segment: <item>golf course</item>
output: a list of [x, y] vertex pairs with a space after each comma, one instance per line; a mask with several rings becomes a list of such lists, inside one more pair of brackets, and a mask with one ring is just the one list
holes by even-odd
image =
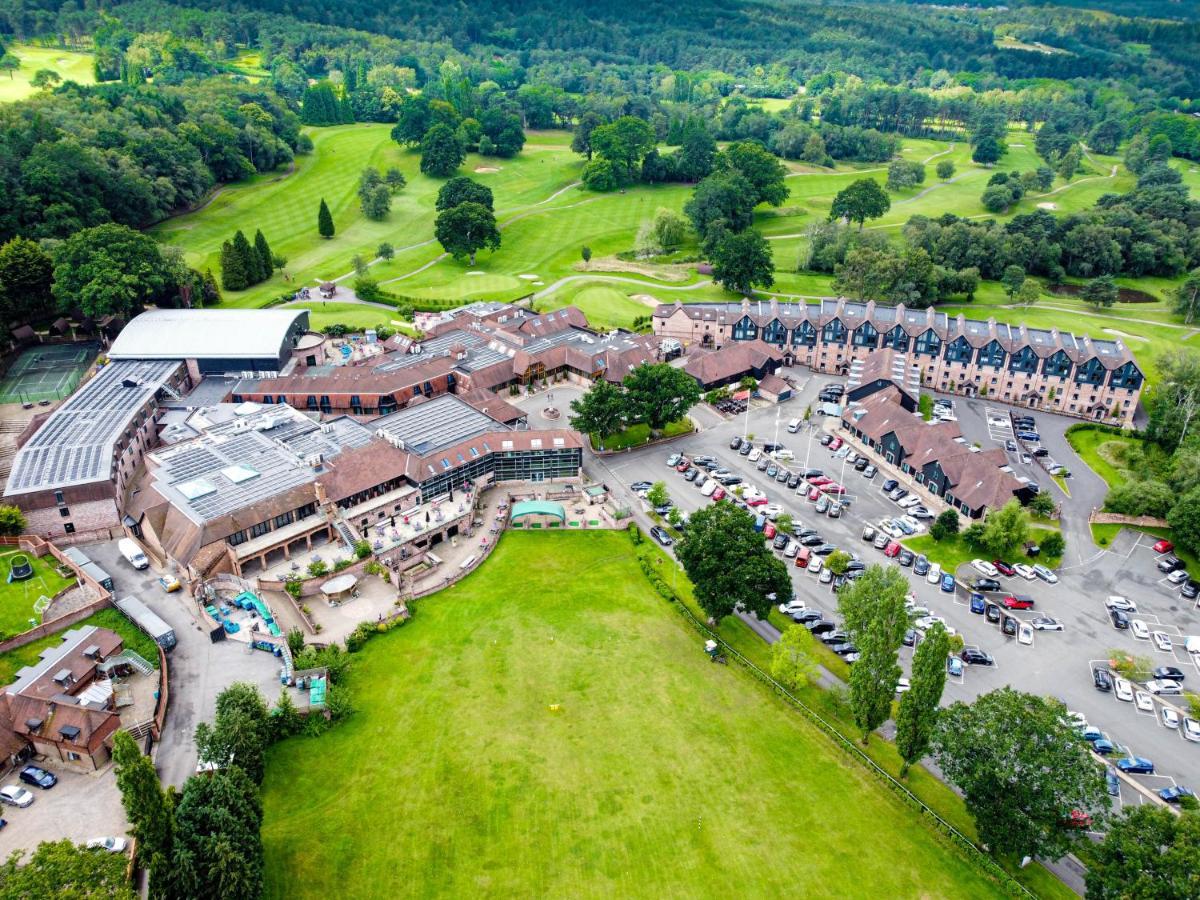
[[485, 565], [454, 587], [418, 602], [412, 623], [377, 637], [354, 657], [348, 684], [356, 714], [320, 738], [292, 738], [272, 748], [263, 789], [267, 897], [380, 897], [403, 890], [425, 896], [679, 897], [684, 896], [999, 896], [1001, 889], [920, 821], [920, 817], [818, 730], [736, 666], [714, 666], [703, 652], [702, 638], [649, 587], [624, 532], [508, 533]]

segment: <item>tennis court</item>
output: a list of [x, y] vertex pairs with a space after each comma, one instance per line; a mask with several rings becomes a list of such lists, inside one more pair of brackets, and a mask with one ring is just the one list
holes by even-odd
[[35, 403], [45, 400], [62, 399], [73, 391], [100, 350], [97, 342], [78, 343], [41, 345], [24, 350], [10, 366], [0, 382], [0, 403]]

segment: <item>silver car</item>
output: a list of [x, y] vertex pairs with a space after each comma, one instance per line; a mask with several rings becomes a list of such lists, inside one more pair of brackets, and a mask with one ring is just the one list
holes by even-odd
[[10, 805], [23, 808], [31, 805], [35, 799], [32, 793], [26, 789], [18, 785], [6, 785], [0, 788], [0, 802]]

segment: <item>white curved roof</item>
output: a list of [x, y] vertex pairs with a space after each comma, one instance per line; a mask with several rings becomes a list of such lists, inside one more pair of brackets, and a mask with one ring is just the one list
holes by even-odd
[[120, 333], [108, 353], [109, 359], [201, 359], [206, 358], [257, 359], [278, 357], [287, 334], [298, 318], [309, 316], [307, 309], [158, 309], [144, 312], [134, 318]]

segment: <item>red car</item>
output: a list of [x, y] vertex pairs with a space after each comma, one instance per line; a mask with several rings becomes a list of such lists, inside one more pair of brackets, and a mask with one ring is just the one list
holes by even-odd
[[830, 483], [820, 487], [821, 491], [828, 494], [833, 494], [840, 495], [845, 493], [845, 489], [842, 485], [835, 483]]
[[829, 445], [828, 449], [831, 451], [837, 451], [842, 446], [844, 442], [841, 438], [834, 438], [832, 442]]
[[764, 527], [763, 535], [765, 540], [772, 540], [776, 535], [776, 528], [774, 524], [770, 522], [767, 522]]
[[822, 475], [813, 477], [807, 480], [810, 484], [817, 487], [828, 484], [833, 483], [833, 479], [827, 476]]
[[1002, 605], [1008, 609], [1032, 609], [1034, 605], [1034, 601], [1027, 597], [1010, 595], [1003, 598]]
[[1010, 577], [1016, 575], [1015, 570], [1008, 562], [998, 559], [993, 561], [994, 567], [1003, 575]]
[[1155, 553], [1168, 553], [1174, 550], [1174, 545], [1170, 540], [1162, 539], [1153, 544], [1153, 549]]
[[1092, 817], [1082, 810], [1078, 809], [1072, 809], [1068, 817], [1065, 818], [1062, 823], [1064, 827], [1076, 829], [1083, 829], [1090, 828], [1092, 824]]
[[898, 556], [901, 550], [901, 545], [896, 541], [890, 541], [886, 546], [884, 550], [885, 556], [891, 558]]
[[714, 502], [721, 500], [726, 496], [726, 492], [723, 488], [717, 487], [714, 491], [711, 498]]
[[810, 502], [815, 502], [821, 497], [822, 493], [820, 487], [813, 487], [809, 491], [807, 497]]
[[765, 496], [759, 496], [745, 501], [747, 506], [754, 507], [765, 505], [769, 502]]
[[687, 459], [683, 459], [675, 468], [677, 472], [683, 473], [687, 471], [691, 466], [691, 462]]

